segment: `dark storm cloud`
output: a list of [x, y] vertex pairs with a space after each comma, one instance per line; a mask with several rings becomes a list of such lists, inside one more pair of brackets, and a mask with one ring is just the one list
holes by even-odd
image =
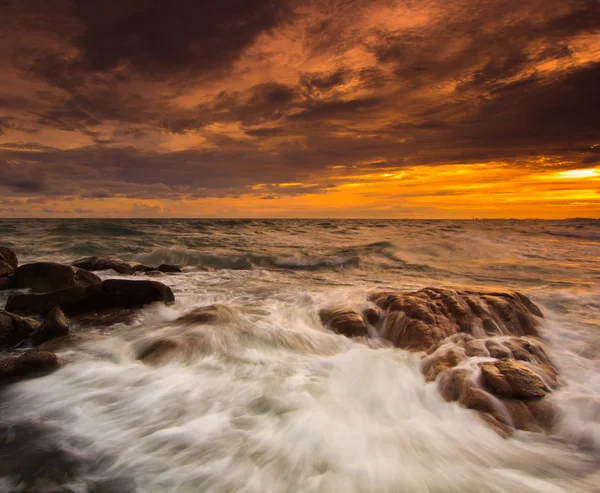
[[[598, 163], [591, 146], [600, 142], [599, 62], [578, 62], [575, 40], [600, 31], [600, 3], [596, 0], [567, 0], [563, 2], [498, 0], [431, 2], [432, 15], [417, 23], [361, 23], [373, 9], [405, 4], [408, 10], [420, 8], [409, 2], [270, 0], [173, 1], [167, 2], [100, 0], [4, 0], [0, 6], [0, 86], [0, 137], [11, 144], [0, 148], [0, 190], [16, 195], [71, 196], [94, 199], [122, 196], [142, 199], [237, 195], [257, 184], [274, 184], [260, 192], [265, 197], [328, 191], [326, 176], [320, 184], [310, 177], [335, 167], [373, 172], [418, 164], [504, 160], [517, 164], [542, 155], [584, 164]], [[262, 53], [255, 44], [287, 29], [291, 30], [287, 40], [297, 41], [308, 53], [285, 53], [288, 44], [274, 42]], [[77, 136], [79, 144], [39, 146], [35, 132]], [[167, 139], [196, 138], [204, 147], [177, 150]], [[17, 83], [4, 90], [1, 81], [10, 77], [36, 86], [21, 93]], [[265, 76], [261, 62], [290, 54]], [[311, 185], [276, 189], [275, 183], [305, 181]], [[202, 94], [183, 103], [178, 98], [196, 94]], [[234, 74], [236, 61], [246, 64]], [[164, 148], [154, 143], [165, 138]], [[220, 88], [234, 79], [239, 83]]]

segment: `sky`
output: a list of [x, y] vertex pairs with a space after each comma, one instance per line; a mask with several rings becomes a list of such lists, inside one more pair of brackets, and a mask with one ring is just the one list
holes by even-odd
[[0, 217], [159, 217], [538, 218], [600, 217], [600, 0], [10, 0], [0, 0]]

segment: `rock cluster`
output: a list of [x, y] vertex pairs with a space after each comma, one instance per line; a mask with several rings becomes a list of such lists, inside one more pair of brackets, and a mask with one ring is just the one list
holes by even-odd
[[336, 332], [351, 337], [360, 337], [372, 333], [402, 349], [426, 352], [422, 361], [422, 372], [426, 381], [436, 382], [440, 393], [446, 401], [455, 402], [476, 412], [501, 435], [510, 436], [514, 430], [541, 431], [551, 429], [556, 419], [556, 413], [549, 400], [544, 398], [559, 385], [557, 372], [547, 354], [537, 328], [543, 314], [530, 299], [519, 293], [458, 291], [449, 289], [428, 288], [415, 292], [408, 293], [376, 292], [367, 299], [375, 306], [365, 311], [334, 309], [321, 310], [319, 315], [324, 325]]
[[177, 273], [182, 272], [181, 268], [172, 265], [162, 264], [157, 267], [148, 266], [137, 262], [128, 262], [118, 259], [103, 257], [96, 257], [92, 256], [81, 259], [74, 262], [71, 266], [89, 271], [94, 271], [113, 270], [119, 274], [132, 275], [138, 273], [143, 273], [157, 271], [167, 273]]
[[[179, 268], [166, 265], [154, 268], [112, 259], [92, 258], [76, 262], [77, 265], [66, 265], [49, 262], [35, 262], [19, 266], [16, 254], [8, 248], [0, 247], [0, 289], [28, 289], [28, 293], [16, 293], [8, 296], [5, 309], [0, 311], [0, 386], [24, 378], [46, 374], [59, 368], [61, 362], [55, 354], [47, 351], [49, 347], [62, 348], [64, 344], [78, 339], [78, 334], [71, 333], [67, 314], [79, 327], [105, 325], [131, 320], [135, 315], [135, 310], [145, 305], [156, 302], [168, 304], [174, 302], [174, 295], [169, 287], [157, 281], [146, 280], [102, 279], [83, 267], [94, 268], [98, 270], [111, 269], [123, 274], [133, 274], [138, 271], [181, 272]], [[27, 350], [31, 346], [38, 349]], [[28, 350], [18, 355], [14, 353]]]

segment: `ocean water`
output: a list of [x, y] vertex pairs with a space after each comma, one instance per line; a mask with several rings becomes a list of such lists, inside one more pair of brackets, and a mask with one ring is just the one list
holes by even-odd
[[[169, 263], [185, 265], [184, 273], [159, 278], [173, 289], [177, 302], [171, 306], [151, 306], [143, 309], [135, 323], [100, 332], [88, 329], [93, 336], [61, 354], [72, 362], [52, 375], [10, 386], [0, 394], [0, 492], [66, 492], [113, 493], [158, 492], [263, 493], [267, 492], [546, 493], [600, 493], [600, 221], [582, 219], [566, 221], [114, 220], [0, 220], [0, 243], [15, 249], [22, 263], [37, 260], [70, 262], [87, 255], [105, 255], [152, 264]], [[505, 441], [468, 410], [442, 400], [434, 383], [425, 383], [419, 369], [420, 355], [396, 349], [372, 349], [323, 329], [317, 314], [322, 307], [365, 303], [365, 294], [378, 289], [409, 291], [429, 286], [519, 290], [532, 298], [546, 314], [541, 330], [564, 384], [550, 397], [561, 409], [561, 420], [551, 435], [522, 432]], [[146, 366], [134, 357], [139, 348], [160, 336], [182, 340], [185, 351], [163, 366]], [[188, 310], [217, 302], [232, 309], [219, 324], [183, 327], [172, 321]], [[116, 273], [102, 272], [101, 277], [117, 277]]]

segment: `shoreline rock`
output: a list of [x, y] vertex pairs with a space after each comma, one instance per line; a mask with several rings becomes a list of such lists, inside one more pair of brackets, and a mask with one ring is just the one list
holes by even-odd
[[46, 293], [72, 287], [100, 284], [102, 281], [97, 275], [79, 268], [51, 262], [36, 262], [22, 265], [15, 270], [13, 287], [17, 289], [29, 289], [34, 293]]
[[11, 288], [14, 276], [14, 272], [18, 267], [18, 259], [16, 253], [12, 250], [4, 246], [0, 246], [0, 290], [5, 290]]
[[110, 279], [97, 284], [68, 288], [45, 294], [17, 294], [9, 296], [6, 305], [6, 310], [21, 315], [38, 315], [45, 316], [55, 307], [59, 307], [65, 314], [74, 315], [109, 309], [140, 308], [145, 305], [155, 302], [161, 302], [169, 304], [174, 302], [174, 295], [170, 288], [164, 284], [156, 281], [144, 280], [132, 280]]

